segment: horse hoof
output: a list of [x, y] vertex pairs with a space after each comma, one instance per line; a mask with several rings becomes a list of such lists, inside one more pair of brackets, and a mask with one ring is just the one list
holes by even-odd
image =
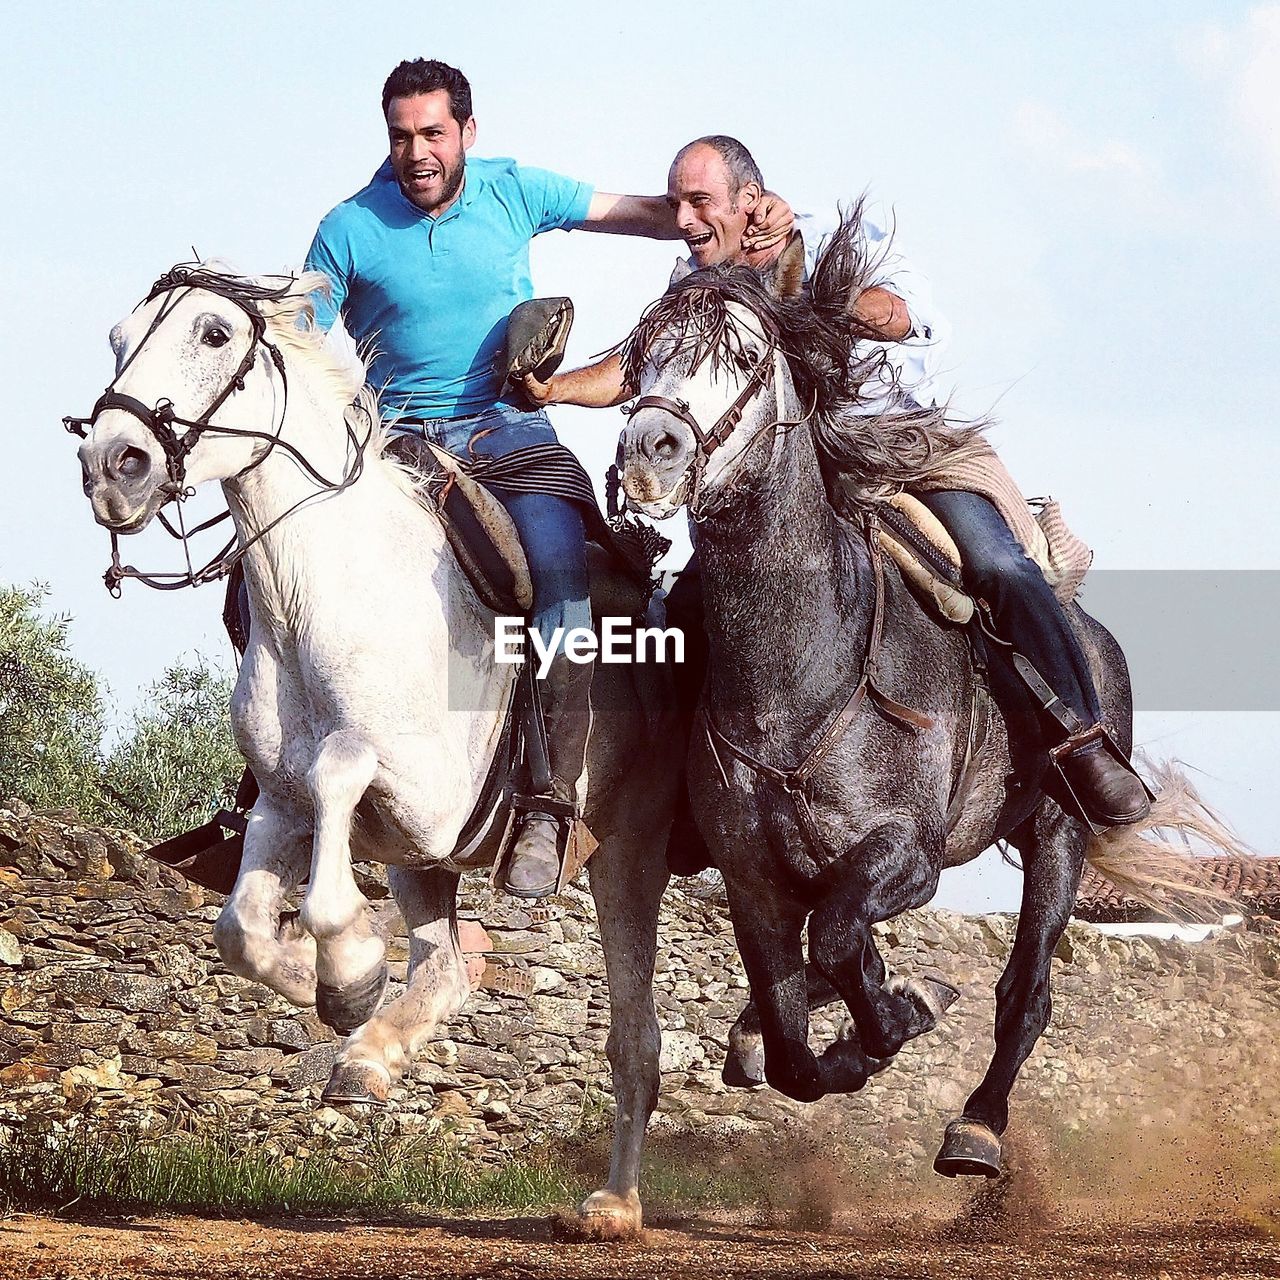
[[959, 998], [961, 994], [960, 990], [936, 974], [927, 974], [917, 978], [895, 978], [885, 985], [889, 991], [903, 996], [910, 1000], [936, 1024]]
[[390, 1073], [382, 1066], [369, 1062], [351, 1061], [336, 1063], [321, 1096], [321, 1101], [330, 1105], [365, 1104], [381, 1105], [387, 1101], [391, 1085]]
[[766, 1082], [763, 1042], [759, 1036], [738, 1043], [731, 1039], [725, 1062], [722, 1069], [722, 1081], [727, 1087], [746, 1088], [762, 1085]]
[[583, 1237], [595, 1240], [628, 1240], [638, 1235], [642, 1227], [642, 1208], [638, 1193], [634, 1190], [623, 1196], [603, 1188], [592, 1193], [580, 1206], [575, 1228]]
[[380, 1003], [388, 981], [388, 968], [384, 961], [366, 977], [344, 987], [335, 987], [318, 982], [316, 989], [316, 1012], [321, 1021], [342, 1036], [349, 1035], [373, 1016]]
[[995, 1178], [1002, 1173], [1000, 1139], [989, 1127], [980, 1121], [962, 1117], [948, 1123], [940, 1150], [934, 1162], [934, 1172], [950, 1177], [971, 1175]]

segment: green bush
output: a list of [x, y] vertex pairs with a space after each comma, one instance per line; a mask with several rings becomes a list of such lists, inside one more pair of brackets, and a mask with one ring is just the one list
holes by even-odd
[[0, 587], [0, 799], [16, 796], [39, 808], [70, 807], [91, 819], [101, 815], [101, 744], [105, 728], [104, 706], [96, 675], [71, 656], [68, 643], [69, 617], [44, 618], [40, 610], [48, 594], [48, 588], [38, 584], [32, 588]]
[[207, 820], [213, 810], [229, 801], [243, 766], [231, 732], [228, 705], [233, 680], [200, 657], [172, 665], [146, 692], [126, 731], [111, 749], [104, 749], [106, 692], [95, 673], [71, 657], [68, 616], [43, 617], [48, 588], [38, 585], [31, 588], [0, 587], [0, 800], [15, 796], [37, 808], [74, 809], [82, 820], [126, 826], [146, 838], [161, 839]]
[[130, 733], [111, 750], [102, 768], [102, 789], [109, 799], [111, 820], [149, 838], [166, 838], [207, 819], [215, 808], [230, 802], [244, 764], [232, 737], [228, 706], [233, 682], [229, 676], [211, 669], [200, 656], [193, 664], [175, 663], [147, 690], [142, 708], [134, 712]]

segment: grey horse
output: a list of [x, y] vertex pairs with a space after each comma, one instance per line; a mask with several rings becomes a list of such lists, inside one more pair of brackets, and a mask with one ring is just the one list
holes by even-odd
[[[1050, 1017], [1050, 960], [1072, 910], [1084, 860], [1105, 848], [1081, 821], [1042, 789], [1041, 752], [1024, 750], [990, 697], [964, 631], [928, 618], [899, 575], [872, 547], [878, 496], [903, 488], [978, 445], [977, 428], [949, 425], [943, 412], [906, 412], [870, 420], [849, 412], [859, 381], [872, 372], [852, 358], [844, 308], [869, 278], [851, 217], [821, 259], [810, 287], [797, 240], [768, 274], [722, 266], [688, 277], [651, 306], [622, 349], [630, 384], [642, 390], [623, 435], [623, 487], [632, 505], [659, 519], [687, 506], [694, 522], [704, 585], [709, 671], [689, 754], [689, 791], [699, 827], [724, 878], [739, 948], [752, 987], [768, 1083], [798, 1101], [859, 1089], [911, 1039], [931, 1029], [957, 992], [944, 981], [924, 976], [888, 979], [871, 927], [932, 898], [941, 873], [1004, 839], [1021, 852], [1025, 880], [1015, 943], [997, 989], [994, 1055], [980, 1084], [948, 1127], [934, 1168], [943, 1173], [998, 1174], [1011, 1086]], [[1092, 667], [1107, 722], [1125, 754], [1131, 749], [1131, 692], [1124, 656], [1105, 628], [1074, 605], [1068, 610]], [[809, 1048], [809, 1009], [839, 994], [851, 1014], [845, 1030], [819, 1054]], [[733, 1040], [727, 1078], [740, 1071], [747, 1017]], [[811, 966], [806, 974], [801, 932], [807, 920]], [[1159, 805], [1146, 825], [1170, 822]]]

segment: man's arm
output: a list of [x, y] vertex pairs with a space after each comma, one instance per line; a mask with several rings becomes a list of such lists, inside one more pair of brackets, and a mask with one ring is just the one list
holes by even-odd
[[[666, 196], [638, 196], [597, 192], [592, 195], [586, 219], [577, 225], [584, 230], [670, 240], [682, 238]], [[793, 229], [794, 216], [789, 204], [774, 193], [766, 192], [752, 212], [743, 240], [744, 248], [753, 251], [766, 249], [788, 237]]]
[[316, 326], [326, 332], [330, 330], [338, 318], [348, 293], [348, 274], [339, 263], [337, 258], [325, 235], [325, 226], [321, 224], [305, 257], [304, 270], [320, 272], [328, 278], [330, 287], [327, 294], [320, 292], [312, 294]]
[[615, 353], [596, 364], [554, 375], [546, 382], [540, 382], [529, 373], [520, 380], [520, 385], [531, 402], [540, 407], [552, 404], [565, 404], [596, 408], [610, 407], [627, 400], [634, 392], [626, 383], [619, 354]]
[[883, 287], [873, 286], [862, 291], [849, 308], [849, 314], [859, 337], [880, 341], [900, 342], [912, 332], [912, 322], [907, 304], [903, 299]]
[[597, 191], [592, 194], [587, 216], [578, 226], [583, 230], [616, 234], [641, 236], [656, 239], [679, 239], [680, 234], [665, 196], [646, 196], [622, 195]]

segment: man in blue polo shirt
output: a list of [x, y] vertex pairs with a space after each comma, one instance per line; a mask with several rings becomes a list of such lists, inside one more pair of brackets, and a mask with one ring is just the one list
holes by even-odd
[[[496, 456], [557, 438], [545, 414], [500, 399], [504, 371], [494, 367], [511, 309], [534, 296], [529, 267], [529, 241], [544, 231], [581, 229], [675, 240], [680, 235], [664, 195], [647, 197], [598, 193], [591, 186], [504, 159], [467, 160], [476, 135], [469, 82], [461, 72], [435, 60], [402, 61], [385, 83], [382, 100], [391, 154], [367, 186], [324, 217], [306, 258], [306, 267], [324, 272], [333, 283], [330, 300], [317, 300], [317, 320], [327, 328], [339, 314], [357, 342], [373, 341], [368, 380], [382, 389], [383, 410], [396, 430], [411, 432], [455, 452]], [[591, 627], [583, 519], [572, 502], [544, 494], [500, 494], [524, 541], [533, 587], [533, 625], [548, 644], [556, 628]], [[558, 654], [542, 685], [553, 785], [551, 799], [573, 803], [583, 766], [590, 719], [590, 665], [573, 663]], [[521, 826], [504, 886], [519, 897], [538, 898], [553, 892], [559, 872], [557, 819], [533, 810]], [[790, 233], [791, 210], [775, 199], [767, 201], [748, 231], [762, 248]]]

